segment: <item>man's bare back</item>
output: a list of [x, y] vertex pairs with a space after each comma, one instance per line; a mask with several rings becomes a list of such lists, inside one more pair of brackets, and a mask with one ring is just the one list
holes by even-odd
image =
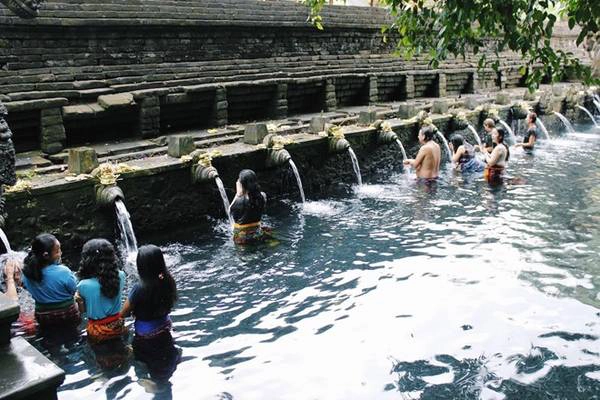
[[415, 161], [415, 171], [418, 178], [423, 178], [428, 179], [437, 178], [439, 174], [441, 155], [441, 150], [439, 145], [435, 141], [431, 140], [420, 148]]

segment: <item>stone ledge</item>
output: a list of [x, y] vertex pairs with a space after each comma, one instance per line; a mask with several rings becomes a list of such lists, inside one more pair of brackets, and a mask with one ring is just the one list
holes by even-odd
[[65, 372], [50, 361], [39, 352], [24, 339], [20, 337], [12, 338], [11, 343], [5, 347], [0, 349], [0, 364], [2, 368], [0, 375], [0, 399], [45, 399], [56, 398], [56, 390], [64, 382]]

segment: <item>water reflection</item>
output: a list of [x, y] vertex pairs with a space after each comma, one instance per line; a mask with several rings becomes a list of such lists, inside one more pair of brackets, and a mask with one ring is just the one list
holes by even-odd
[[466, 179], [447, 170], [433, 187], [418, 185], [406, 174], [391, 175], [387, 182], [350, 189], [342, 195], [300, 205], [285, 201], [272, 209], [267, 223], [275, 228], [279, 245], [240, 250], [231, 244], [228, 230], [217, 224], [199, 231], [171, 235], [163, 246], [179, 287], [180, 300], [173, 314], [175, 342], [183, 348], [183, 358], [169, 384], [149, 384], [139, 363], [133, 362], [126, 372], [103, 373], [90, 366], [85, 343], [80, 342], [61, 355], [51, 355], [68, 373], [60, 398], [100, 397], [261, 399], [352, 398], [409, 398], [587, 398], [600, 392], [599, 240], [598, 213], [600, 202], [597, 179], [600, 174], [600, 138], [567, 137], [538, 145], [534, 158], [517, 152], [511, 156], [510, 179], [494, 188], [478, 177]]

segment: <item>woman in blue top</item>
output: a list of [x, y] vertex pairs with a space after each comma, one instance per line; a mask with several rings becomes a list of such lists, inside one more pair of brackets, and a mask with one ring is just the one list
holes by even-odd
[[87, 331], [89, 339], [95, 342], [100, 342], [120, 337], [127, 332], [120, 314], [121, 304], [121, 297], [125, 284], [125, 273], [119, 268], [115, 250], [112, 244], [104, 239], [93, 239], [85, 243], [82, 250], [80, 268], [78, 274], [80, 281], [77, 287], [78, 291], [76, 297], [79, 304], [80, 311], [86, 312], [88, 318]]
[[132, 289], [121, 311], [123, 317], [133, 314], [135, 318], [134, 326], [135, 332], [133, 343], [134, 354], [136, 358], [146, 363], [154, 379], [165, 380], [169, 378], [175, 370], [181, 355], [175, 346], [171, 333], [171, 320], [169, 315], [177, 299], [177, 291], [175, 281], [167, 269], [162, 252], [157, 246], [147, 245], [139, 248], [136, 262], [140, 281]]
[[464, 140], [463, 136], [459, 134], [453, 134], [449, 139], [449, 147], [453, 152], [452, 161], [456, 163], [459, 170], [464, 173], [483, 172], [485, 165], [482, 161], [478, 160], [475, 156], [475, 150], [473, 146]]
[[61, 245], [54, 235], [48, 234], [40, 234], [33, 240], [31, 249], [24, 261], [22, 281], [23, 286], [31, 295], [35, 301], [35, 316], [37, 321], [42, 329], [53, 327], [66, 327], [78, 325], [81, 320], [79, 311], [74, 299], [77, 286], [76, 279], [72, 271], [67, 267], [61, 264]]

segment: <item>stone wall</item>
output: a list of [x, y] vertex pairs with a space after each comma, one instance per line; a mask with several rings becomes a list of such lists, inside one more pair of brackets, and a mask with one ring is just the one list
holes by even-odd
[[[9, 109], [9, 119], [18, 151], [41, 150], [47, 154], [59, 153], [67, 146], [138, 137], [149, 138], [186, 129], [197, 129], [261, 119], [280, 118], [296, 114], [419, 97], [434, 97], [523, 85], [518, 69], [519, 55], [508, 53], [501, 54], [501, 72], [476, 71], [476, 57], [451, 59], [437, 70], [430, 70], [427, 57], [418, 57], [408, 61], [393, 55], [394, 39], [384, 43], [379, 27], [390, 21], [386, 10], [378, 8], [344, 7], [326, 7], [324, 14], [325, 31], [318, 30], [305, 21], [309, 10], [297, 3], [250, 0], [151, 0], [119, 1], [50, 0], [45, 3], [39, 19], [23, 21], [0, 8], [0, 98]], [[562, 30], [558, 39], [562, 46], [571, 47], [572, 33]], [[101, 98], [123, 93], [133, 95], [133, 103], [126, 98], [108, 103]]]

